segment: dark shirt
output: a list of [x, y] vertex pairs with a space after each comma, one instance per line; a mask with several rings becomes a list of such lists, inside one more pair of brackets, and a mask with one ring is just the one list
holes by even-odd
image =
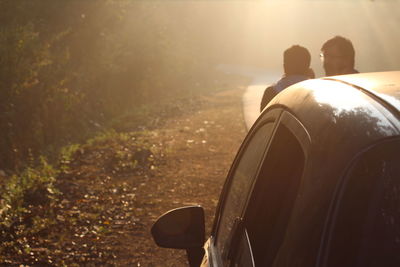
[[264, 109], [267, 104], [280, 92], [286, 88], [298, 82], [308, 79], [310, 77], [308, 77], [304, 75], [289, 75], [283, 77], [276, 83], [266, 88], [263, 95], [260, 106], [260, 112]]

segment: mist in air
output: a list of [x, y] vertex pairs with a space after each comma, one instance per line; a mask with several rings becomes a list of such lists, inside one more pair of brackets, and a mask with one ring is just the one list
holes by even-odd
[[400, 2], [396, 0], [357, 0], [335, 1], [331, 0], [237, 1], [98, 1], [0, 1], [2, 27], [0, 51], [2, 55], [0, 73], [1, 80], [0, 103], [1, 112], [0, 129], [7, 137], [0, 145], [0, 151], [7, 151], [0, 156], [0, 168], [15, 168], [31, 155], [38, 155], [50, 145], [56, 148], [104, 129], [129, 130], [135, 125], [141, 125], [149, 110], [183, 97], [229, 87], [238, 76], [250, 78], [253, 82], [255, 77], [278, 77], [283, 74], [282, 51], [297, 43], [309, 49], [312, 57], [311, 65], [317, 77], [324, 76], [319, 56], [322, 43], [336, 35], [342, 35], [352, 41], [356, 51], [355, 68], [361, 72], [384, 71], [400, 69], [400, 37], [398, 29], [400, 18]]
[[[283, 74], [283, 51], [296, 44], [306, 47], [312, 55], [311, 65], [317, 77], [324, 76], [319, 56], [322, 43], [338, 34], [352, 41], [356, 51], [355, 68], [361, 72], [400, 70], [400, 0], [280, 0], [248, 1], [210, 0], [206, 1], [134, 0], [17, 0], [0, 0], [0, 177], [0, 262], [13, 266], [182, 266], [187, 258], [167, 250], [160, 250], [150, 238], [149, 229], [158, 216], [169, 209], [181, 206], [204, 204], [209, 227], [229, 167], [246, 133], [244, 122], [249, 126], [259, 114], [261, 95], [249, 101], [249, 91], [263, 93], [267, 80], [274, 82]], [[250, 117], [246, 105], [256, 109]]]
[[312, 65], [318, 77], [323, 75], [319, 58], [320, 48], [326, 40], [336, 35], [341, 35], [351, 40], [356, 50], [356, 68], [363, 72], [394, 70], [400, 68], [400, 36], [397, 31], [400, 20], [400, 6], [399, 1], [369, 1], [365, 0], [355, 1], [309, 1], [191, 1], [164, 2], [160, 5], [161, 11], [164, 7], [171, 16], [171, 25], [165, 26], [185, 29], [178, 38], [187, 38], [193, 40], [192, 47], [200, 58], [210, 58], [210, 64], [218, 63], [238, 65], [264, 69], [270, 71], [282, 71], [282, 51], [294, 44], [299, 44], [308, 48], [312, 55]]

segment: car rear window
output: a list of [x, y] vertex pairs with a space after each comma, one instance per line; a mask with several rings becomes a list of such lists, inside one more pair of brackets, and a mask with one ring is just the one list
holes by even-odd
[[325, 266], [359, 266], [367, 267], [390, 266], [400, 266], [400, 141], [396, 140], [378, 145], [361, 155], [351, 169], [346, 179], [338, 205], [336, 218], [333, 230], [330, 235], [329, 252]]

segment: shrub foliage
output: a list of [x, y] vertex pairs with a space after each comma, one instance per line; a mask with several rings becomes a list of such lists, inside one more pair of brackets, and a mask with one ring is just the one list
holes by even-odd
[[[212, 72], [211, 63], [199, 45], [204, 37], [199, 35], [202, 30], [201, 23], [203, 15], [194, 13], [190, 16], [182, 15], [193, 10], [178, 3], [165, 4], [155, 1], [58, 1], [0, 0], [0, 7], [2, 11], [0, 31], [0, 129], [2, 136], [0, 143], [0, 169], [21, 169], [29, 155], [49, 154], [65, 144], [82, 140], [90, 133], [106, 126], [109, 121], [120, 115], [142, 109], [147, 105], [153, 105], [169, 97], [184, 93], [192, 93], [195, 88], [210, 80], [205, 77]], [[198, 27], [191, 24], [197, 20]]]

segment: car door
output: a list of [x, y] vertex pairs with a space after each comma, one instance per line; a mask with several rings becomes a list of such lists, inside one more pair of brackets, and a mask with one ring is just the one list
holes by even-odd
[[302, 125], [289, 112], [276, 110], [267, 113], [264, 120], [259, 120], [256, 128], [248, 141], [248, 145], [242, 150], [233, 170], [219, 210], [219, 218], [216, 228], [213, 250], [214, 257], [219, 266], [269, 266], [264, 264], [272, 259], [282, 241], [285, 230], [300, 182], [305, 160], [305, 150], [310, 141], [307, 133]]
[[359, 267], [400, 266], [400, 139], [391, 139], [374, 145], [361, 153], [349, 164], [350, 166], [338, 188], [331, 213], [331, 217], [327, 221], [327, 230], [324, 235], [320, 257], [318, 266], [346, 266]]

